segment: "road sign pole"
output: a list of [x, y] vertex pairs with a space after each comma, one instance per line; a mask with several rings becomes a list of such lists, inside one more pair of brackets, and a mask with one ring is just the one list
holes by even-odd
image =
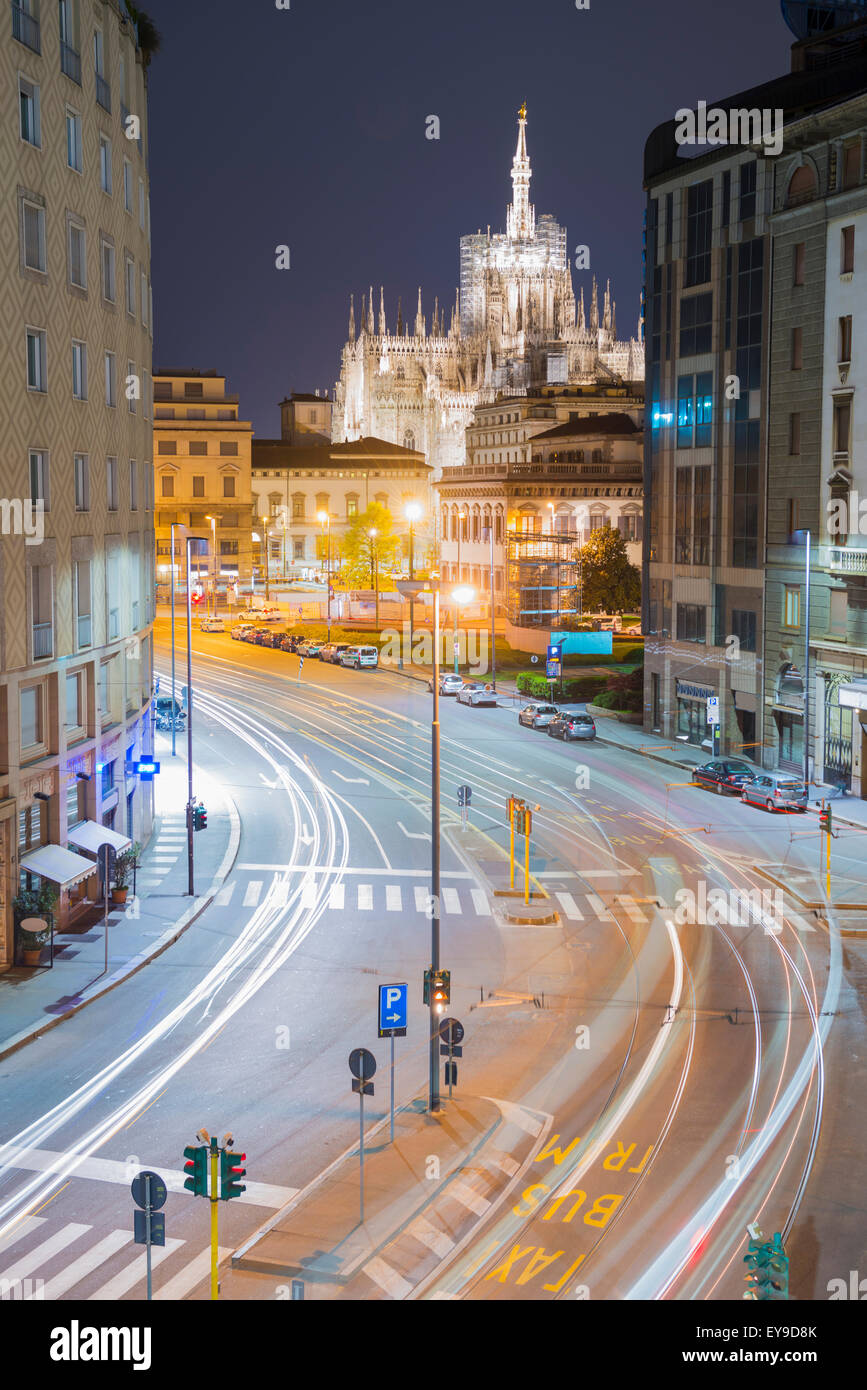
[[394, 1033], [392, 1032], [390, 1043], [390, 1079], [391, 1083], [390, 1090], [390, 1142], [394, 1144], [395, 1106], [395, 1048]]
[[362, 1080], [362, 1084], [359, 1092], [360, 1106], [360, 1221], [362, 1225], [364, 1221], [364, 1084]]
[[219, 1181], [218, 1176], [219, 1154], [216, 1136], [212, 1136], [210, 1157], [211, 1179], [211, 1300], [217, 1300], [219, 1296], [218, 1271], [218, 1213]]
[[530, 843], [529, 820], [529, 812], [525, 809], [524, 814], [525, 850], [525, 869], [524, 898], [525, 904], [529, 902], [530, 887], [529, 886], [529, 865]]
[[152, 1301], [152, 1257], [151, 1234], [151, 1214], [152, 1210], [151, 1199], [151, 1182], [150, 1175], [146, 1174], [144, 1181], [145, 1193], [146, 1239], [147, 1300]]
[[[193, 819], [193, 729], [192, 658], [192, 640], [191, 551], [192, 538], [186, 538], [187, 632], [187, 770], [188, 778], [187, 841], [188, 873], [188, 895], [194, 898], [194, 842]], [[171, 695], [174, 701], [174, 689]]]
[[449, 1074], [448, 1093], [450, 1101], [452, 1097], [453, 1058], [453, 1032], [451, 1028], [449, 1030], [449, 1050], [448, 1055], [449, 1067], [448, 1076]]
[[[433, 625], [434, 629], [433, 660], [433, 704], [431, 734], [431, 967], [433, 973], [440, 969], [440, 722], [439, 691], [440, 591], [438, 580], [433, 591]], [[431, 990], [429, 1022], [429, 1110], [435, 1114], [440, 1108], [438, 1045], [439, 1041], [437, 1013]], [[457, 672], [457, 655], [454, 666]]]
[[510, 888], [514, 890], [515, 882], [515, 830], [514, 807], [514, 799], [510, 796], [509, 803], [510, 831]]

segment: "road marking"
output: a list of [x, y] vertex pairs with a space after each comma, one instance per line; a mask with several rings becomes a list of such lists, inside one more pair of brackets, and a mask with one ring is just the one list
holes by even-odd
[[16, 1263], [0, 1273], [0, 1285], [5, 1280], [21, 1279], [27, 1277], [44, 1262], [50, 1259], [92, 1229], [89, 1224], [69, 1223], [41, 1244], [36, 1247]]
[[366, 884], [360, 884], [358, 887], [358, 897], [357, 904], [359, 910], [373, 910], [373, 890], [372, 885]]
[[412, 1290], [413, 1286], [381, 1258], [377, 1255], [362, 1267], [365, 1274], [393, 1299], [404, 1299]]
[[[90, 1296], [88, 1301], [118, 1301], [137, 1284], [146, 1278], [147, 1256], [143, 1253], [132, 1261], [120, 1272]], [[186, 1243], [183, 1239], [167, 1237], [165, 1247], [152, 1247], [152, 1268], [154, 1268]]]
[[305, 908], [312, 908], [316, 906], [317, 898], [317, 886], [315, 880], [304, 881], [302, 886], [301, 899], [301, 906]]
[[369, 779], [361, 777], [357, 778], [352, 778], [346, 777], [337, 770], [332, 768], [332, 773], [345, 783], [352, 783], [357, 784], [370, 785]]
[[402, 822], [398, 821], [397, 824], [399, 828], [403, 831], [404, 835], [409, 838], [425, 840], [431, 841], [431, 834], [426, 832], [412, 832], [407, 829]]
[[386, 885], [386, 911], [402, 911], [402, 895], [400, 885]]
[[455, 1198], [459, 1203], [480, 1216], [484, 1215], [491, 1206], [491, 1202], [465, 1183], [458, 1181], [449, 1184], [445, 1190], [446, 1194]]
[[487, 1167], [492, 1167], [504, 1172], [507, 1176], [512, 1177], [519, 1170], [520, 1165], [514, 1158], [507, 1154], [503, 1153], [496, 1153], [482, 1159], [482, 1163]]
[[215, 906], [229, 906], [236, 887], [236, 881], [232, 882], [220, 889], [215, 899]]
[[[32, 1171], [58, 1173], [67, 1177], [74, 1177], [123, 1185], [128, 1190], [131, 1179], [129, 1164], [122, 1161], [90, 1157], [76, 1160], [75, 1156], [47, 1150], [23, 1149], [5, 1159], [4, 1166]], [[247, 1182], [246, 1190], [236, 1201], [277, 1210], [297, 1194], [298, 1189], [257, 1182]], [[153, 1164], [142, 1163], [140, 1167], [146, 1167], [160, 1175], [170, 1192], [185, 1192], [184, 1183], [188, 1174], [183, 1170], [164, 1169]]]
[[416, 911], [427, 913], [430, 895], [426, 889], [416, 884], [414, 888], [415, 905]]
[[506, 1121], [515, 1125], [533, 1137], [537, 1137], [542, 1130], [544, 1124], [535, 1115], [524, 1107], [515, 1103], [496, 1098], [483, 1096], [482, 1099], [486, 1099], [498, 1107]]
[[785, 916], [789, 918], [794, 924], [798, 931], [806, 933], [814, 933], [817, 929], [798, 913], [792, 909], [786, 907], [785, 912]]
[[[261, 872], [281, 874], [298, 873], [331, 873], [339, 871], [346, 875], [391, 877], [412, 877], [428, 879], [430, 875], [430, 869], [405, 869], [385, 867], [351, 867], [336, 863], [320, 865], [302, 864], [243, 862], [235, 867], [240, 871]], [[466, 880], [477, 877], [472, 873], [464, 870], [442, 870], [440, 875], [444, 878]], [[586, 877], [568, 870], [551, 874], [539, 874], [535, 877]]]
[[648, 919], [645, 914], [635, 903], [631, 897], [626, 895], [619, 895], [616, 899], [620, 904], [631, 920], [640, 923], [646, 923]]
[[423, 1217], [419, 1217], [407, 1227], [407, 1233], [422, 1244], [430, 1249], [442, 1259], [449, 1255], [456, 1243], [446, 1234], [438, 1230]]
[[[154, 1300], [167, 1301], [181, 1300], [209, 1275], [211, 1264], [211, 1252], [209, 1247], [203, 1251], [161, 1289], [153, 1294]], [[231, 1253], [230, 1247], [218, 1247], [218, 1264], [223, 1262]]]
[[25, 1219], [12, 1231], [0, 1240], [0, 1254], [26, 1236], [32, 1233], [45, 1223], [47, 1218], [34, 1216]]
[[563, 892], [557, 892], [556, 895], [558, 901], [564, 910], [566, 917], [572, 920], [583, 920], [583, 914], [575, 901], [573, 895]]
[[460, 899], [456, 888], [445, 887], [441, 889], [441, 894], [445, 911], [451, 914], [459, 914], [461, 911]]
[[587, 895], [587, 901], [596, 913], [599, 918], [610, 921], [614, 919], [602, 900], [595, 894], [592, 893]]
[[248, 907], [255, 907], [258, 903], [262, 888], [262, 881], [258, 880], [252, 880], [248, 883], [243, 902], [243, 906]]
[[344, 911], [345, 897], [345, 884], [341, 883], [331, 884], [329, 895], [329, 908], [340, 911]]
[[43, 1297], [47, 1302], [59, 1299], [69, 1290], [133, 1240], [132, 1231], [116, 1229], [45, 1284]]
[[487, 895], [482, 889], [471, 889], [471, 896], [477, 915], [491, 915], [490, 905], [488, 901]]

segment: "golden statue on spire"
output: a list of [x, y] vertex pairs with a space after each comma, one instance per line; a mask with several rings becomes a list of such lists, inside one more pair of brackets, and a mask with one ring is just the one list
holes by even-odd
[[518, 113], [521, 120], [525, 121], [527, 117], [527, 106], [526, 101], [524, 101]]

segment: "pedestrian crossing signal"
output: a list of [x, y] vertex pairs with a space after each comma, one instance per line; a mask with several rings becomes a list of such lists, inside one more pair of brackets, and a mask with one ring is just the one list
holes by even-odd
[[184, 1170], [187, 1175], [183, 1186], [195, 1195], [208, 1197], [207, 1175], [208, 1171], [208, 1147], [204, 1145], [197, 1146], [187, 1146], [184, 1150], [185, 1163]]
[[832, 810], [830, 806], [820, 808], [819, 819], [820, 829], [830, 834], [832, 831]]
[[748, 1266], [747, 1282], [748, 1288], [744, 1295], [745, 1299], [757, 1301], [787, 1301], [789, 1297], [788, 1284], [789, 1259], [784, 1250], [780, 1233], [775, 1233], [772, 1242], [751, 1239], [744, 1261]]
[[193, 825], [196, 832], [207, 828], [207, 811], [200, 802], [193, 810]]
[[236, 1153], [223, 1149], [220, 1153], [220, 1200], [229, 1200], [238, 1197], [246, 1190], [246, 1185], [241, 1183], [239, 1179], [246, 1175], [247, 1170], [243, 1165], [246, 1159], [246, 1153]]

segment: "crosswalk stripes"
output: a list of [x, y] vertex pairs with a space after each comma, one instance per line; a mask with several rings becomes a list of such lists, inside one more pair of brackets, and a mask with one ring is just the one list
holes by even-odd
[[329, 901], [328, 905], [331, 910], [344, 911], [345, 895], [345, 884], [341, 883], [331, 884], [329, 895]]
[[800, 933], [813, 933], [817, 930], [809, 921], [796, 911], [790, 908], [786, 908], [785, 912], [785, 916], [790, 919]]
[[442, 901], [446, 912], [452, 914], [460, 913], [461, 909], [459, 895], [456, 889], [448, 887], [442, 888]]
[[402, 895], [400, 885], [386, 885], [386, 907], [387, 911], [396, 911], [400, 912], [402, 909]]
[[[211, 1265], [211, 1247], [206, 1248], [154, 1294], [154, 1300], [169, 1301], [182, 1299], [208, 1277]], [[218, 1265], [231, 1255], [230, 1247], [218, 1247]]]
[[57, 1300], [73, 1287], [133, 1240], [132, 1231], [116, 1229], [65, 1268], [57, 1275], [46, 1282], [44, 1290], [45, 1301]]
[[427, 888], [415, 884], [414, 889], [415, 905], [416, 911], [427, 913], [428, 909], [429, 893]]
[[587, 900], [596, 914], [600, 919], [610, 921], [614, 920], [601, 898], [596, 893], [587, 893]]
[[619, 895], [616, 900], [626, 913], [630, 920], [639, 923], [646, 923], [647, 919], [646, 915], [630, 897], [626, 895]]
[[564, 892], [557, 892], [556, 897], [563, 910], [566, 917], [571, 920], [583, 920], [583, 914], [577, 904], [572, 894]]
[[482, 889], [471, 889], [471, 895], [472, 901], [477, 915], [490, 915], [490, 907], [487, 895]]
[[47, 1218], [41, 1217], [28, 1217], [15, 1226], [12, 1231], [0, 1239], [0, 1254], [21, 1240], [35, 1231], [46, 1222]]
[[228, 906], [231, 902], [236, 886], [236, 881], [233, 881], [221, 888], [217, 894], [215, 900], [215, 906]]
[[6, 1281], [20, 1280], [31, 1276], [41, 1265], [92, 1229], [88, 1224], [69, 1223], [19, 1259], [13, 1264], [0, 1272], [0, 1286]]
[[[146, 1279], [147, 1261], [146, 1253], [142, 1253], [128, 1264], [115, 1276], [89, 1296], [89, 1301], [117, 1301], [137, 1285]], [[187, 1243], [182, 1239], [166, 1236], [165, 1247], [152, 1247], [152, 1271], [170, 1255]]]
[[257, 906], [262, 887], [262, 881], [253, 880], [248, 883], [243, 902], [243, 906]]
[[373, 890], [372, 885], [359, 884], [358, 887], [358, 910], [373, 910]]

